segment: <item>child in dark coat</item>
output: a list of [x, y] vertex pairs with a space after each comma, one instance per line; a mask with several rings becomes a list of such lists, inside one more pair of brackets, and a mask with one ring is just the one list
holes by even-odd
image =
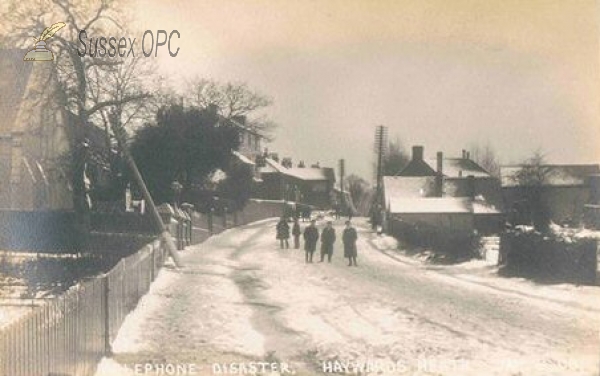
[[323, 262], [326, 254], [328, 257], [328, 262], [332, 262], [331, 261], [333, 250], [333, 246], [336, 239], [335, 229], [333, 227], [331, 221], [327, 221], [327, 226], [323, 230], [321, 236], [321, 258], [320, 262]]
[[282, 250], [283, 249], [285, 244], [285, 249], [289, 248], [289, 244], [288, 240], [290, 236], [290, 230], [289, 225], [286, 219], [283, 216], [277, 224], [277, 234], [276, 238], [281, 241], [280, 242], [280, 246]]
[[351, 265], [357, 266], [357, 260], [356, 262], [357, 254], [357, 249], [356, 245], [357, 237], [357, 232], [352, 226], [350, 221], [346, 221], [346, 228], [344, 229], [342, 239], [344, 247], [344, 257], [349, 259], [349, 263], [348, 266], [353, 266]]
[[319, 234], [318, 230], [315, 225], [316, 221], [312, 220], [310, 225], [305, 229], [303, 235], [304, 239], [305, 259], [306, 263], [312, 263], [313, 255], [316, 249], [316, 245], [319, 238]]

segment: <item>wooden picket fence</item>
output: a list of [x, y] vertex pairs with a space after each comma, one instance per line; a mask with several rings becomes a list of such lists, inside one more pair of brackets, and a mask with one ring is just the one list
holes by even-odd
[[62, 295], [35, 309], [15, 322], [0, 330], [0, 376], [89, 376], [94, 374], [99, 360], [105, 355], [110, 353], [110, 346], [114, 339], [127, 314], [133, 310], [139, 300], [147, 291], [167, 257], [166, 250], [159, 241], [153, 241], [131, 256], [124, 258], [109, 272], [104, 275], [84, 281], [74, 286]]

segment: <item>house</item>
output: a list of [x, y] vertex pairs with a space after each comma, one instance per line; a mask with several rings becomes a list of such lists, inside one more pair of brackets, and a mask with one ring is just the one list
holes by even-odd
[[590, 187], [590, 197], [588, 203], [584, 208], [584, 222], [587, 228], [595, 229], [600, 231], [600, 175], [591, 175], [589, 179]]
[[591, 181], [594, 175], [600, 174], [600, 166], [596, 164], [547, 164], [538, 166], [516, 165], [501, 166], [501, 181], [505, 207], [510, 214], [511, 223], [530, 223], [531, 215], [531, 209], [529, 199], [530, 187], [519, 181], [518, 174], [525, 168], [534, 168], [540, 173], [539, 184], [541, 202], [551, 220], [556, 223], [565, 223], [578, 224], [583, 220], [585, 204], [593, 204]]
[[[28, 50], [16, 49], [0, 50], [0, 124], [0, 208], [16, 210], [73, 210], [73, 190], [71, 185], [70, 168], [72, 147], [69, 135], [76, 121], [73, 114], [66, 111], [54, 99], [52, 66], [47, 63], [24, 62], [23, 57]], [[106, 131], [88, 122], [84, 127], [87, 155], [85, 167], [85, 178], [90, 200], [94, 203], [122, 198], [124, 190], [113, 191], [112, 187], [110, 161], [117, 156], [111, 152]]]
[[424, 148], [421, 146], [413, 146], [411, 159], [407, 165], [398, 175], [405, 177], [437, 177], [438, 181], [437, 185], [437, 189], [442, 190], [435, 194], [439, 196], [461, 197], [472, 196], [483, 196], [486, 201], [499, 208], [502, 208], [502, 192], [499, 180], [470, 158], [469, 153], [463, 149], [461, 157], [456, 158], [452, 157], [444, 157], [443, 152], [438, 152], [435, 159], [424, 159]]
[[240, 144], [238, 149], [238, 153], [244, 156], [249, 160], [255, 162], [257, 157], [262, 156], [262, 143], [265, 137], [254, 128], [247, 123], [246, 116], [241, 115], [239, 116], [235, 116], [228, 120], [227, 121], [238, 129], [239, 133], [239, 138]]
[[396, 176], [385, 176], [383, 180], [384, 220], [388, 228], [393, 227], [393, 221], [401, 221], [415, 224], [424, 223], [436, 227], [469, 232], [476, 230], [483, 233], [498, 233], [503, 226], [504, 218], [501, 203], [500, 182], [470, 158], [464, 150], [461, 158], [444, 158], [442, 153], [438, 151], [436, 160], [428, 160], [424, 158], [422, 146], [414, 146], [412, 158], [404, 169]]
[[265, 199], [294, 201], [320, 208], [327, 208], [331, 207], [335, 178], [333, 169], [314, 166], [312, 167], [287, 167], [278, 162], [278, 156], [271, 154], [262, 158], [259, 164], [258, 170], [260, 177], [260, 182], [257, 186], [254, 193], [255, 198]]
[[69, 149], [66, 126], [66, 118], [60, 108], [50, 98], [51, 90], [46, 90], [51, 83], [50, 65], [43, 63], [23, 63], [23, 57], [28, 50], [16, 49], [5, 49], [0, 52], [0, 207], [7, 209], [34, 210], [41, 209], [70, 209], [72, 205], [70, 185], [62, 158]]

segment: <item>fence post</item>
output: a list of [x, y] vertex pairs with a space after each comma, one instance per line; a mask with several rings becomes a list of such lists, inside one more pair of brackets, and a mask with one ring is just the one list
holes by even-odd
[[223, 212], [223, 218], [222, 216], [223, 228], [226, 229], [227, 229], [227, 207], [224, 207]]
[[209, 212], [208, 213], [208, 225], [209, 235], [212, 236], [213, 234], [213, 218], [214, 208], [211, 208]]
[[184, 223], [182, 218], [179, 215], [177, 218], [176, 232], [177, 234], [177, 246], [178, 250], [182, 250], [184, 249], [183, 236], [183, 227]]
[[186, 226], [185, 231], [186, 229], [185, 236], [186, 246], [188, 246], [192, 244], [192, 230], [193, 224], [192, 220], [193, 214], [193, 205], [192, 205], [188, 203], [184, 203], [180, 206], [184, 209], [183, 210], [186, 215], [185, 220]]
[[107, 274], [102, 277], [103, 281], [103, 298], [105, 303], [103, 308], [104, 324], [104, 348], [105, 356], [111, 356], [112, 352], [110, 340], [110, 322], [109, 311], [110, 313], [109, 304], [110, 289], [109, 278]]
[[238, 214], [237, 210], [234, 210], [233, 215], [233, 221], [234, 227], [237, 227], [238, 225]]
[[595, 276], [596, 277], [595, 279], [596, 285], [600, 285], [600, 240], [597, 239], [596, 242], [596, 266], [595, 271], [596, 269]]
[[155, 279], [156, 267], [156, 248], [154, 243], [151, 243], [151, 251], [152, 249], [151, 255], [152, 259], [151, 264], [151, 281], [152, 283]]

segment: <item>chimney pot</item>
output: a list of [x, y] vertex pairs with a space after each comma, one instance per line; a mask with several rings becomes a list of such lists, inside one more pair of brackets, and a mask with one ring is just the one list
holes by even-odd
[[423, 160], [423, 156], [424, 150], [423, 146], [418, 146], [418, 145], [412, 147], [412, 159], [415, 161], [421, 161]]

